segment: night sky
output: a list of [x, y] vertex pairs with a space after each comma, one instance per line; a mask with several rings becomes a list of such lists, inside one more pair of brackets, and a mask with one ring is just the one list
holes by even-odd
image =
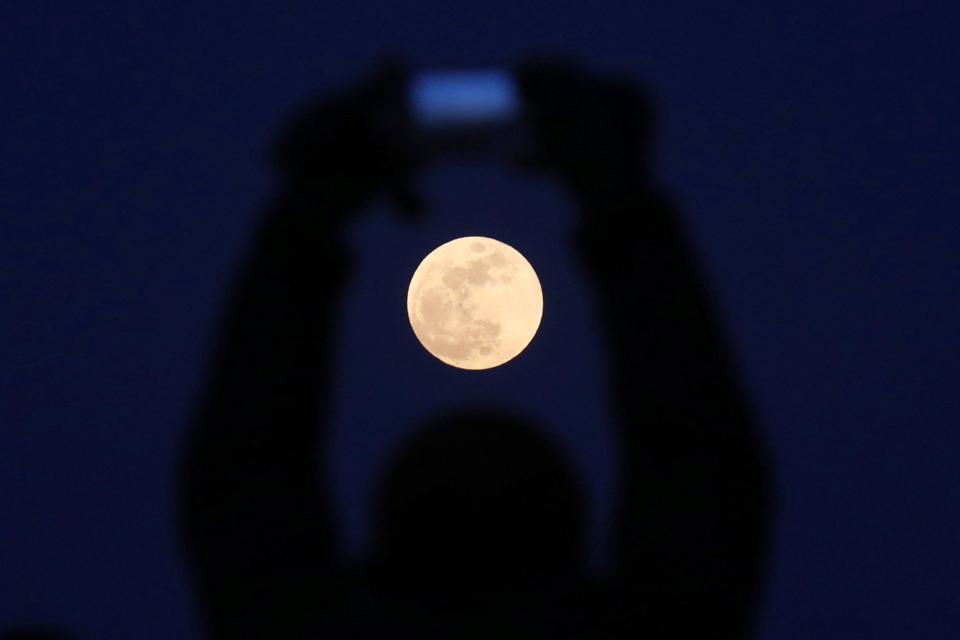
[[[404, 57], [414, 68], [512, 65], [531, 53], [562, 53], [595, 70], [630, 76], [647, 89], [658, 108], [657, 176], [676, 199], [696, 245], [775, 465], [778, 506], [759, 638], [948, 638], [960, 627], [960, 229], [957, 18], [913, 3], [835, 2], [828, 7], [720, 8], [714, 3], [439, 2], [269, 3], [62, 3], [6, 1], [0, 9], [0, 578], [0, 629], [22, 624], [52, 624], [84, 638], [198, 638], [199, 626], [174, 523], [176, 465], [224, 297], [274, 180], [266, 151], [277, 128], [294, 107], [367, 71], [387, 54]], [[402, 223], [383, 202], [372, 207], [350, 231], [356, 264], [338, 325], [331, 482], [348, 555], [363, 552], [369, 532], [368, 498], [383, 461], [418, 419], [463, 402], [495, 402], [542, 418], [573, 456], [592, 498], [591, 563], [602, 572], [614, 484], [612, 418], [605, 391], [606, 363], [591, 290], [569, 249], [578, 213], [559, 187], [544, 179], [476, 163], [438, 167], [421, 176], [429, 210], [419, 224]], [[544, 323], [528, 351], [506, 366], [479, 374], [447, 368], [423, 351], [406, 322], [405, 291], [416, 264], [436, 245], [461, 235], [490, 235], [519, 249], [537, 269], [545, 293]]]

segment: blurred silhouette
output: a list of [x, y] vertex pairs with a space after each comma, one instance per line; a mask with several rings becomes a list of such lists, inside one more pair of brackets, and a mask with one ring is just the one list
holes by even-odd
[[612, 576], [602, 583], [584, 570], [580, 486], [568, 462], [538, 428], [523, 417], [489, 408], [466, 409], [438, 417], [420, 429], [384, 473], [377, 501], [376, 549], [361, 567], [340, 562], [329, 496], [323, 487], [326, 405], [339, 293], [349, 274], [349, 259], [340, 243], [344, 227], [373, 193], [393, 194], [401, 212], [411, 213], [418, 204], [406, 185], [425, 159], [402, 124], [404, 73], [387, 69], [338, 97], [307, 109], [282, 133], [276, 150], [281, 180], [228, 306], [212, 368], [191, 429], [183, 470], [183, 529], [188, 559], [203, 608], [207, 635], [214, 638], [380, 637], [398, 633], [420, 638], [627, 638], [736, 638], [748, 635], [759, 592], [770, 498], [767, 462], [738, 386], [677, 215], [650, 175], [652, 116], [647, 99], [628, 84], [594, 76], [570, 64], [536, 61], [516, 70], [537, 143], [537, 153], [522, 159], [524, 168], [549, 172], [565, 185], [584, 211], [576, 249], [601, 296], [618, 408], [620, 475]]

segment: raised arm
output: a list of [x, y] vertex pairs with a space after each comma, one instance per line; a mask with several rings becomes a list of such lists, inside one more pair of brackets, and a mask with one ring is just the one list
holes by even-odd
[[222, 638], [297, 637], [323, 627], [323, 618], [335, 610], [342, 593], [335, 561], [335, 541], [327, 493], [319, 487], [325, 476], [324, 427], [336, 312], [349, 265], [339, 239], [345, 222], [370, 194], [400, 183], [410, 165], [388, 138], [375, 136], [381, 113], [391, 109], [399, 74], [385, 73], [348, 93], [302, 112], [283, 133], [276, 151], [281, 180], [231, 295], [219, 334], [216, 350], [192, 425], [183, 466], [182, 514], [187, 555], [199, 592], [210, 637]]
[[535, 162], [559, 175], [582, 206], [585, 218], [579, 238], [580, 255], [598, 290], [613, 368], [614, 400], [619, 410], [620, 500], [614, 547], [617, 575], [611, 600], [618, 629], [653, 637], [737, 638], [746, 635], [756, 599], [765, 532], [767, 500], [766, 465], [752, 419], [740, 392], [713, 311], [676, 211], [654, 183], [648, 166], [650, 115], [645, 99], [628, 85], [594, 78], [572, 67], [534, 64], [521, 73], [539, 135], [542, 157]]

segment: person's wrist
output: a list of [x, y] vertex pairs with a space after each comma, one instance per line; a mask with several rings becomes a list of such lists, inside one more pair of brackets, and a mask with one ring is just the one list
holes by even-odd
[[659, 189], [648, 183], [637, 181], [628, 188], [619, 188], [592, 194], [589, 199], [581, 201], [583, 213], [582, 221], [577, 230], [577, 243], [583, 256], [590, 266], [612, 268], [621, 273], [621, 265], [653, 264], [665, 260], [670, 263], [676, 256], [672, 249], [682, 243], [682, 230], [679, 226], [675, 210], [669, 198]]
[[631, 168], [617, 167], [604, 167], [585, 171], [570, 172], [564, 179], [574, 196], [582, 205], [595, 210], [617, 209], [636, 199], [638, 195], [644, 191], [645, 178]]

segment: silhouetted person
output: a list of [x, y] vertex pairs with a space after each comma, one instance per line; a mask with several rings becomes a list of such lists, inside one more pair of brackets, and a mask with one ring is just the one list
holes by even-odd
[[522, 417], [490, 409], [467, 409], [439, 417], [420, 430], [389, 467], [377, 498], [375, 551], [361, 567], [340, 563], [328, 493], [322, 487], [330, 353], [336, 334], [337, 298], [349, 275], [350, 259], [340, 242], [344, 226], [372, 194], [388, 191], [407, 206], [405, 186], [420, 164], [413, 139], [380, 135], [383, 113], [403, 114], [402, 73], [384, 72], [356, 89], [304, 112], [283, 134], [276, 149], [281, 181], [232, 296], [209, 381], [196, 414], [184, 467], [183, 521], [188, 555], [211, 638], [403, 637], [426, 638], [732, 638], [747, 635], [758, 592], [768, 501], [765, 461], [674, 210], [653, 181], [649, 167], [651, 118], [646, 100], [629, 86], [561, 64], [530, 64], [517, 71], [540, 151], [525, 164], [551, 173], [565, 185], [584, 211], [577, 250], [601, 297], [619, 416], [619, 497], [611, 579], [600, 585], [583, 570], [581, 495], [574, 472], [558, 450]]

